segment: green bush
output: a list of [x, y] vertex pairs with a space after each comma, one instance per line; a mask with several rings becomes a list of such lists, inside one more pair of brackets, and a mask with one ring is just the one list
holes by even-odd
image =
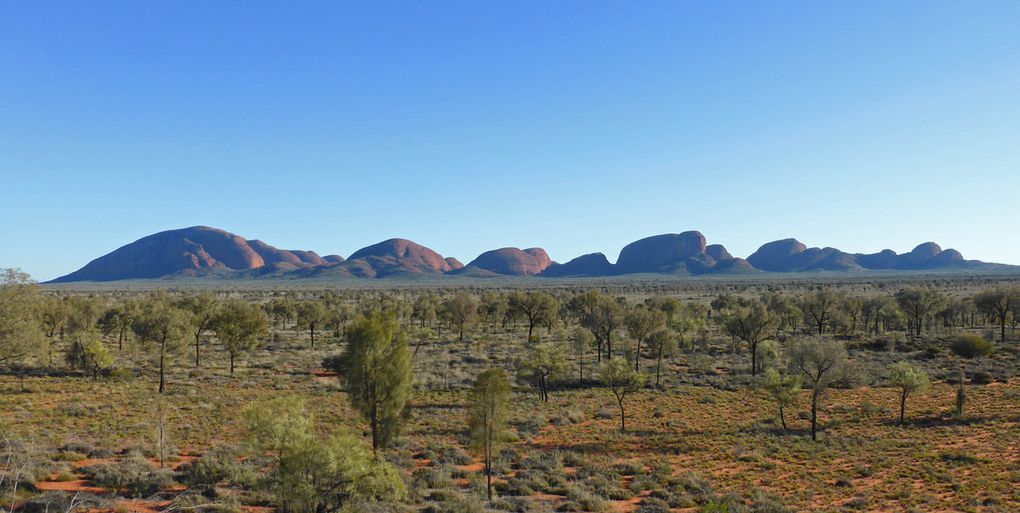
[[123, 460], [115, 463], [90, 466], [82, 469], [83, 473], [97, 486], [133, 497], [143, 497], [148, 496], [170, 487], [174, 484], [171, 471], [166, 469], [157, 469], [140, 454], [132, 452]]
[[963, 334], [954, 339], [949, 348], [956, 354], [964, 358], [974, 358], [990, 354], [994, 349], [994, 345], [983, 337], [973, 334]]

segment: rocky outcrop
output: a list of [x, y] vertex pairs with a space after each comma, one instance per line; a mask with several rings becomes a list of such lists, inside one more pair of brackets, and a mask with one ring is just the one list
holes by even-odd
[[241, 237], [225, 231], [203, 226], [161, 232], [142, 238], [94, 260], [77, 271], [52, 281], [56, 283], [79, 281], [109, 281], [131, 279], [145, 279], [176, 275], [196, 275], [234, 270], [244, 270], [260, 268], [266, 264], [262, 256]]
[[507, 247], [483, 253], [466, 265], [462, 271], [467, 270], [478, 269], [500, 275], [519, 276], [527, 276], [538, 275], [553, 263], [544, 249], [538, 248], [531, 248], [523, 250], [517, 248]]
[[573, 259], [563, 264], [554, 263], [544, 270], [540, 275], [544, 277], [587, 277], [608, 276], [613, 274], [613, 266], [608, 260], [603, 253], [591, 253]]

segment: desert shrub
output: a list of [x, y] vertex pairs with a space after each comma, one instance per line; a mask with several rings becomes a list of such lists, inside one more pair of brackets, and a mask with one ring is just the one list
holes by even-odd
[[465, 465], [470, 464], [473, 460], [470, 454], [468, 454], [465, 450], [458, 446], [441, 446], [437, 452], [436, 461], [441, 464]]
[[534, 510], [534, 503], [530, 498], [524, 497], [504, 497], [500, 498], [497, 498], [490, 502], [489, 508], [498, 511], [505, 511], [515, 513], [528, 513]]
[[422, 511], [422, 513], [484, 513], [485, 509], [479, 498], [467, 495], [451, 490], [434, 491], [429, 497], [430, 502]]
[[985, 385], [992, 383], [994, 381], [994, 377], [991, 373], [983, 371], [975, 371], [972, 375], [971, 379], [974, 384]]
[[205, 485], [212, 486], [225, 481], [236, 481], [241, 473], [237, 461], [238, 455], [236, 451], [229, 448], [220, 447], [210, 450], [197, 459], [186, 463], [178, 469], [178, 478], [182, 483], [192, 486]]
[[641, 501], [637, 510], [637, 513], [670, 513], [671, 511], [670, 505], [664, 500], [652, 497], [647, 497]]
[[453, 485], [450, 473], [448, 469], [443, 467], [435, 468], [423, 467], [414, 470], [412, 477], [413, 488], [418, 489], [430, 489], [447, 488]]
[[135, 373], [129, 369], [122, 368], [114, 368], [108, 371], [107, 377], [110, 381], [121, 382], [132, 382], [136, 377]]
[[27, 499], [19, 504], [18, 513], [49, 513], [69, 511], [93, 511], [110, 507], [108, 501], [91, 494], [71, 494], [60, 492], [46, 492]]
[[751, 513], [789, 513], [789, 509], [784, 506], [778, 497], [771, 495], [760, 489], [756, 488], [751, 495], [751, 505], [750, 509]]
[[956, 354], [965, 358], [973, 358], [990, 354], [994, 349], [994, 345], [982, 336], [973, 334], [963, 334], [955, 338], [950, 345], [950, 349]]
[[144, 497], [156, 493], [173, 485], [172, 471], [165, 469], [157, 469], [141, 454], [132, 452], [124, 459], [115, 463], [95, 465], [83, 468], [83, 473], [97, 486], [133, 497]]

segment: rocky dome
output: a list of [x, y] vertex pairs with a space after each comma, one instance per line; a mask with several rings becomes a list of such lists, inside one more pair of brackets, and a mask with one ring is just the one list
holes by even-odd
[[537, 275], [553, 264], [544, 249], [536, 248], [522, 249], [510, 247], [494, 250], [488, 251], [482, 254], [465, 266], [465, 269], [480, 269], [503, 275], [524, 276]]
[[770, 271], [781, 271], [788, 266], [787, 260], [790, 257], [806, 251], [807, 247], [802, 243], [792, 238], [788, 238], [767, 243], [763, 245], [754, 253], [747, 258], [747, 261], [754, 267], [761, 270]]
[[361, 249], [350, 255], [344, 263], [345, 266], [359, 260], [367, 262], [374, 268], [381, 266], [389, 268], [394, 267], [412, 272], [429, 273], [436, 273], [449, 272], [451, 268], [450, 263], [435, 251], [406, 239], [393, 238]]
[[698, 231], [688, 231], [678, 234], [665, 234], [644, 238], [629, 244], [622, 249], [616, 263], [616, 271], [621, 274], [650, 272], [674, 272], [688, 259], [705, 255], [706, 245], [705, 237]]
[[202, 226], [160, 232], [140, 239], [92, 261], [81, 269], [52, 281], [57, 282], [84, 281], [105, 281], [154, 278], [178, 274], [194, 274], [214, 271], [255, 269], [266, 265], [265, 259], [240, 236], [221, 230]]
[[540, 275], [544, 277], [570, 277], [593, 276], [605, 276], [613, 274], [613, 266], [603, 253], [591, 253], [573, 259], [563, 264], [554, 263], [544, 270]]

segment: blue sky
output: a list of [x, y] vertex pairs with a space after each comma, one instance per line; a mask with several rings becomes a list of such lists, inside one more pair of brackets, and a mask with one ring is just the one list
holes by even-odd
[[391, 236], [409, 238], [467, 262], [485, 249], [542, 246], [559, 262], [597, 250], [614, 260], [621, 246], [646, 235], [697, 229], [738, 256], [747, 256], [764, 242], [787, 237], [853, 252], [906, 251], [927, 239], [961, 250], [966, 257], [1020, 264], [1020, 206], [1020, 2], [320, 2], [0, 2], [0, 267], [19, 267], [43, 280], [73, 271], [93, 258], [153, 232], [203, 223], [283, 247], [344, 254]]

